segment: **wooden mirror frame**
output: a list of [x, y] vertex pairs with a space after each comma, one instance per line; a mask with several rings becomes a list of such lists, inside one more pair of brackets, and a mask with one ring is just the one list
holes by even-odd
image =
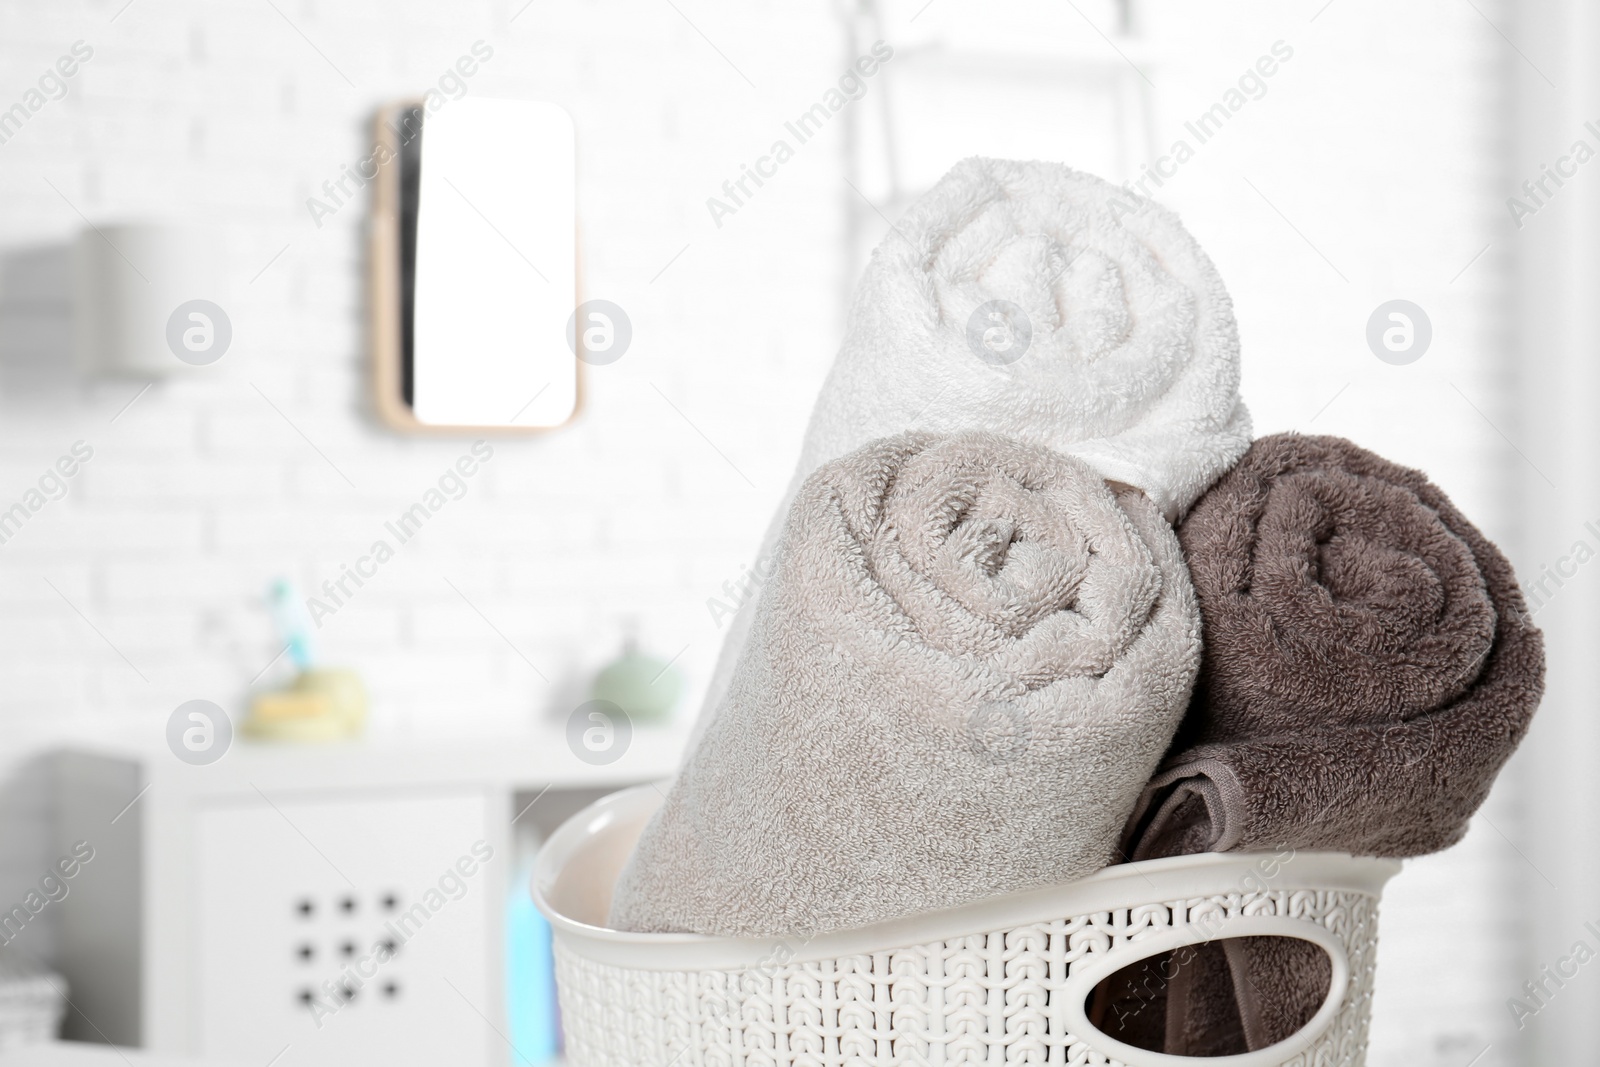
[[[389, 154], [370, 181], [373, 185], [369, 244], [369, 326], [375, 410], [387, 427], [409, 433], [454, 436], [487, 434], [517, 436], [539, 435], [568, 426], [583, 411], [585, 399], [584, 362], [574, 354], [575, 394], [572, 412], [560, 423], [548, 426], [430, 424], [420, 421], [401, 395], [401, 364], [403, 357], [401, 338], [400, 191], [400, 146], [395, 133], [399, 114], [426, 105], [420, 98], [394, 102], [379, 109], [374, 118], [374, 155]], [[581, 256], [575, 266], [575, 308], [582, 303]]]

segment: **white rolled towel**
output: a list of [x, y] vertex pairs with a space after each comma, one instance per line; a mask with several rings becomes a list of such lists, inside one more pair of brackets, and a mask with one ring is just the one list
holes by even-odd
[[[875, 439], [911, 429], [950, 433], [979, 428], [1081, 457], [1104, 478], [1139, 488], [1174, 523], [1212, 482], [1233, 465], [1250, 444], [1251, 424], [1239, 392], [1239, 345], [1231, 300], [1212, 262], [1172, 212], [1109, 182], [1055, 163], [971, 158], [960, 163], [908, 211], [879, 244], [856, 288], [845, 339], [813, 409], [797, 469], [763, 543], [759, 559], [770, 558], [791, 500], [816, 468]], [[732, 620], [696, 729], [697, 738], [723, 696], [752, 624], [755, 597], [749, 597]]]

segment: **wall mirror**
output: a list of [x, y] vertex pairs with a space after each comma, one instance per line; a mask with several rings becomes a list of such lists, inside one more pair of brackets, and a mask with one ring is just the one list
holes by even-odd
[[358, 168], [373, 181], [371, 337], [378, 413], [392, 427], [415, 432], [479, 431], [540, 432], [560, 426], [576, 414], [580, 398], [579, 360], [568, 340], [568, 325], [577, 306], [575, 129], [569, 114], [554, 104], [529, 101], [434, 97], [387, 106], [378, 113], [373, 157]]

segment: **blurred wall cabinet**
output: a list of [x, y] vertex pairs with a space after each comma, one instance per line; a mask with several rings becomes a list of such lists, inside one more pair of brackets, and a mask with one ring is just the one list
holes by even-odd
[[597, 768], [576, 761], [558, 737], [537, 742], [415, 751], [378, 750], [355, 744], [328, 751], [236, 747], [219, 763], [201, 768], [182, 764], [166, 752], [69, 751], [57, 756], [58, 837], [63, 847], [88, 840], [96, 854], [58, 906], [58, 962], [77, 1010], [69, 1014], [67, 1036], [240, 1063], [314, 1065], [500, 1065], [517, 1062], [505, 1042], [504, 921], [507, 890], [512, 890], [514, 822], [520, 810], [544, 832], [584, 803], [617, 787], [670, 774], [672, 746], [637, 745], [617, 764]]

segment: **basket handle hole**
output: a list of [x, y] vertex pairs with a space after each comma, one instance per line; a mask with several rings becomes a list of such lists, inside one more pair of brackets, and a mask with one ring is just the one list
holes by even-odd
[[1306, 1026], [1328, 998], [1332, 977], [1332, 959], [1322, 946], [1299, 938], [1257, 935], [1208, 941], [1164, 951], [1129, 964], [1097, 983], [1083, 1006], [1089, 1021], [1106, 1036], [1143, 1050], [1196, 1058], [1239, 1055], [1284, 1041]]

